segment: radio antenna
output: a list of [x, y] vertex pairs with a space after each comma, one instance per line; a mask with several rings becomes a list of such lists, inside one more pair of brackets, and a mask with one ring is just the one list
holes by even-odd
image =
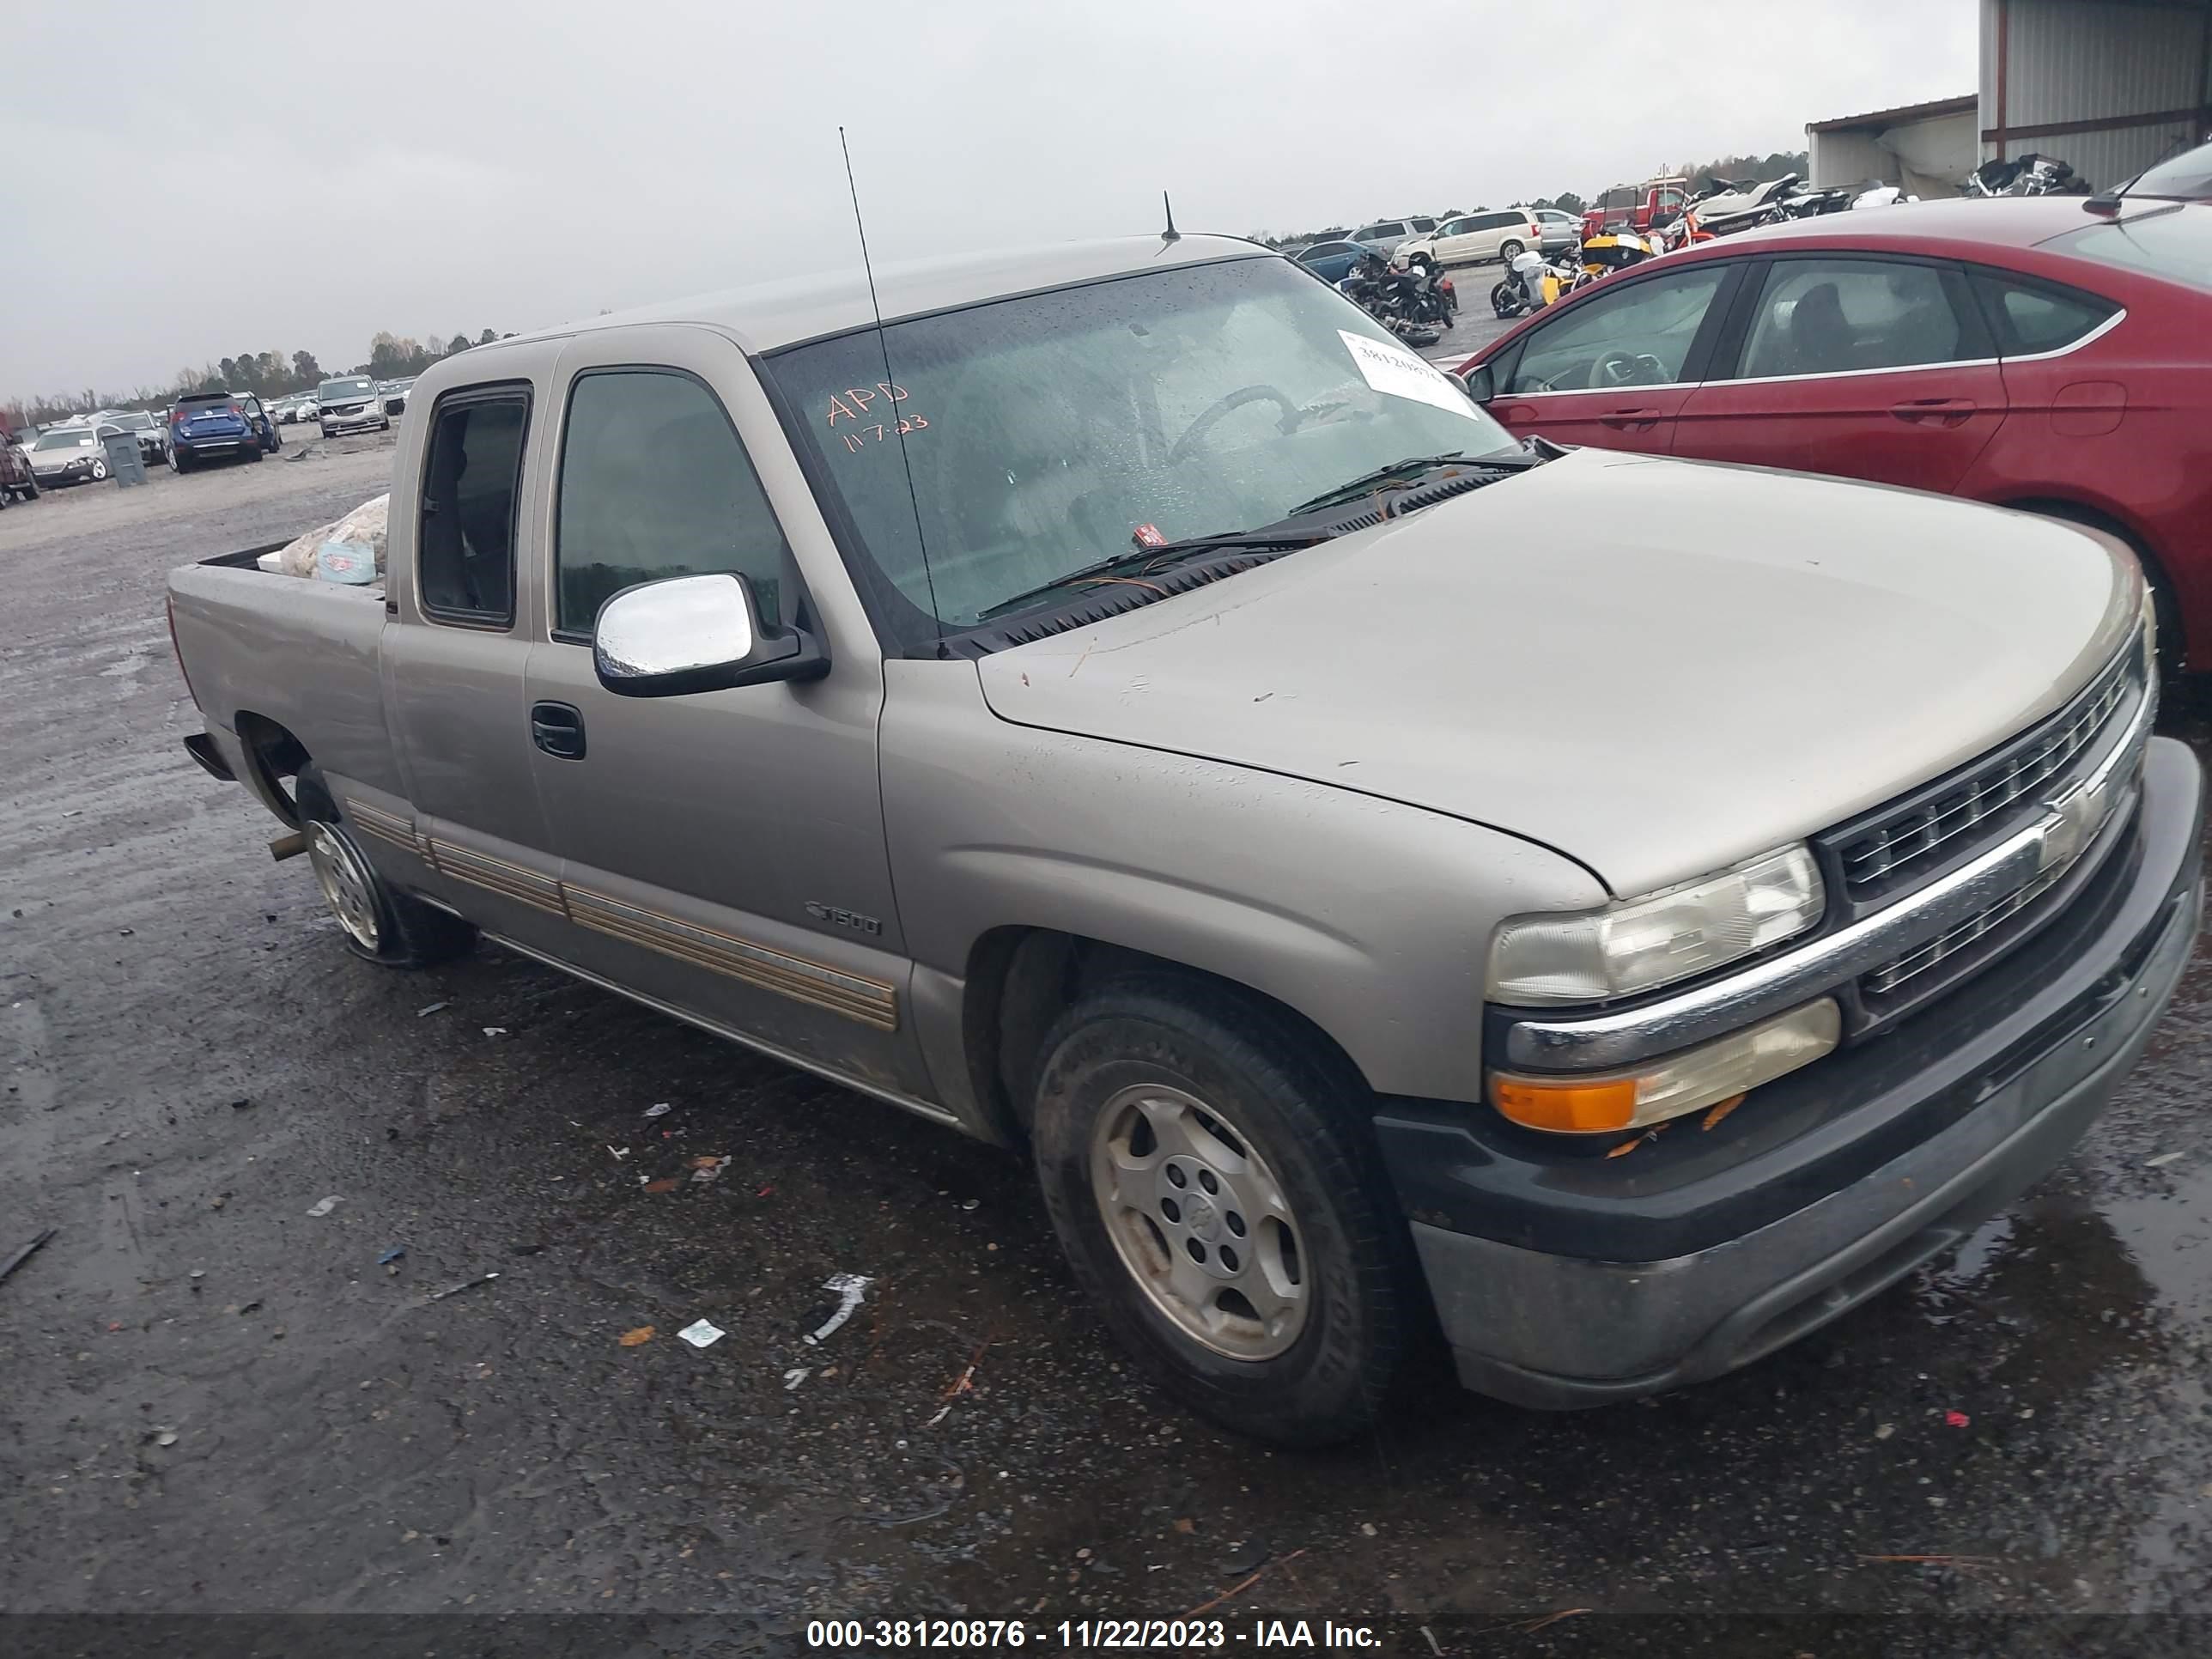
[[933, 574], [927, 548], [918, 499], [904, 439], [903, 419], [896, 416], [896, 405], [900, 390], [892, 372], [883, 317], [874, 281], [845, 129], [840, 125], [838, 131], [856, 224], [884, 374], [884, 398], [891, 404], [892, 429], [897, 442], [915, 523], [933, 620], [937, 631], [940, 654], [943, 651], [945, 628], [934, 587]]
[[1166, 226], [1162, 236], [1163, 242], [1171, 243], [1180, 240], [1180, 234], [1175, 227], [1169, 192], [1163, 190], [1163, 203]]

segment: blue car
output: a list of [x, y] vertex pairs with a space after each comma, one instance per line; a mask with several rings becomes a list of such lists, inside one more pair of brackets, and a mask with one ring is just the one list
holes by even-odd
[[1382, 251], [1354, 240], [1340, 240], [1317, 243], [1302, 250], [1294, 256], [1297, 262], [1331, 285], [1340, 283], [1350, 271], [1358, 258], [1367, 252]]
[[180, 396], [170, 416], [169, 465], [179, 474], [192, 470], [204, 462], [225, 459], [243, 459], [257, 462], [282, 442], [257, 398], [219, 390]]

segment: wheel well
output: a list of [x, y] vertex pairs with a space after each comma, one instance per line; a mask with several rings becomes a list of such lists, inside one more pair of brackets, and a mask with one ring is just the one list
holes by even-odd
[[972, 1085], [985, 1110], [1014, 1138], [1025, 1142], [1043, 1039], [1065, 1008], [1091, 989], [1113, 979], [1145, 972], [1170, 974], [1242, 1000], [1261, 1015], [1288, 1026], [1321, 1057], [1355, 1079], [1362, 1075], [1340, 1045], [1299, 1011], [1244, 984], [1165, 957], [1067, 932], [1016, 926], [992, 929], [978, 940], [970, 953], [963, 1007], [964, 1044]]
[[2066, 499], [2031, 497], [2007, 501], [2002, 505], [2106, 532], [2124, 542], [2135, 553], [2154, 593], [2162, 655], [2176, 666], [2188, 664], [2191, 647], [2174, 585], [2165, 567], [2141, 535], [2116, 516], [2100, 508]]
[[311, 762], [309, 753], [292, 732], [279, 723], [245, 710], [239, 712], [233, 721], [248, 765], [247, 786], [282, 819], [296, 829], [301, 821], [296, 799], [283, 781], [295, 776]]

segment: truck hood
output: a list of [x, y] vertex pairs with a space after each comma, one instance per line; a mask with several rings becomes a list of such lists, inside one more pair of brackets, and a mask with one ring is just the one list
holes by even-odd
[[1292, 775], [1477, 821], [1548, 845], [1581, 861], [1623, 896], [1687, 879], [1835, 823], [1968, 760], [2057, 707], [2118, 649], [2136, 623], [2141, 579], [2119, 544], [2058, 522], [1915, 492], [1764, 470], [1585, 449], [1471, 494], [1095, 624], [992, 654], [976, 664], [988, 706], [1007, 721]]

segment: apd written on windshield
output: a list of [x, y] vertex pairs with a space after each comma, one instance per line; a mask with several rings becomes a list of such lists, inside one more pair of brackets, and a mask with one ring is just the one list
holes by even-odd
[[[890, 406], [908, 398], [907, 389], [888, 380], [866, 387], [849, 387], [832, 395], [828, 405], [826, 423], [839, 438], [848, 453], [857, 453], [870, 443], [881, 442], [893, 431], [901, 436], [927, 429], [930, 422], [919, 415], [906, 415], [890, 420]], [[869, 406], [880, 401], [886, 406], [871, 416]]]
[[1092, 1650], [1378, 1650], [1383, 1645], [1382, 1635], [1370, 1626], [1327, 1620], [1250, 1618], [1233, 1624], [1220, 1618], [1185, 1619], [1101, 1618], [1032, 1624], [1022, 1620], [828, 1620], [810, 1621], [806, 1628], [807, 1646], [867, 1650], [954, 1648], [1025, 1648], [1033, 1644], [1049, 1651]]

